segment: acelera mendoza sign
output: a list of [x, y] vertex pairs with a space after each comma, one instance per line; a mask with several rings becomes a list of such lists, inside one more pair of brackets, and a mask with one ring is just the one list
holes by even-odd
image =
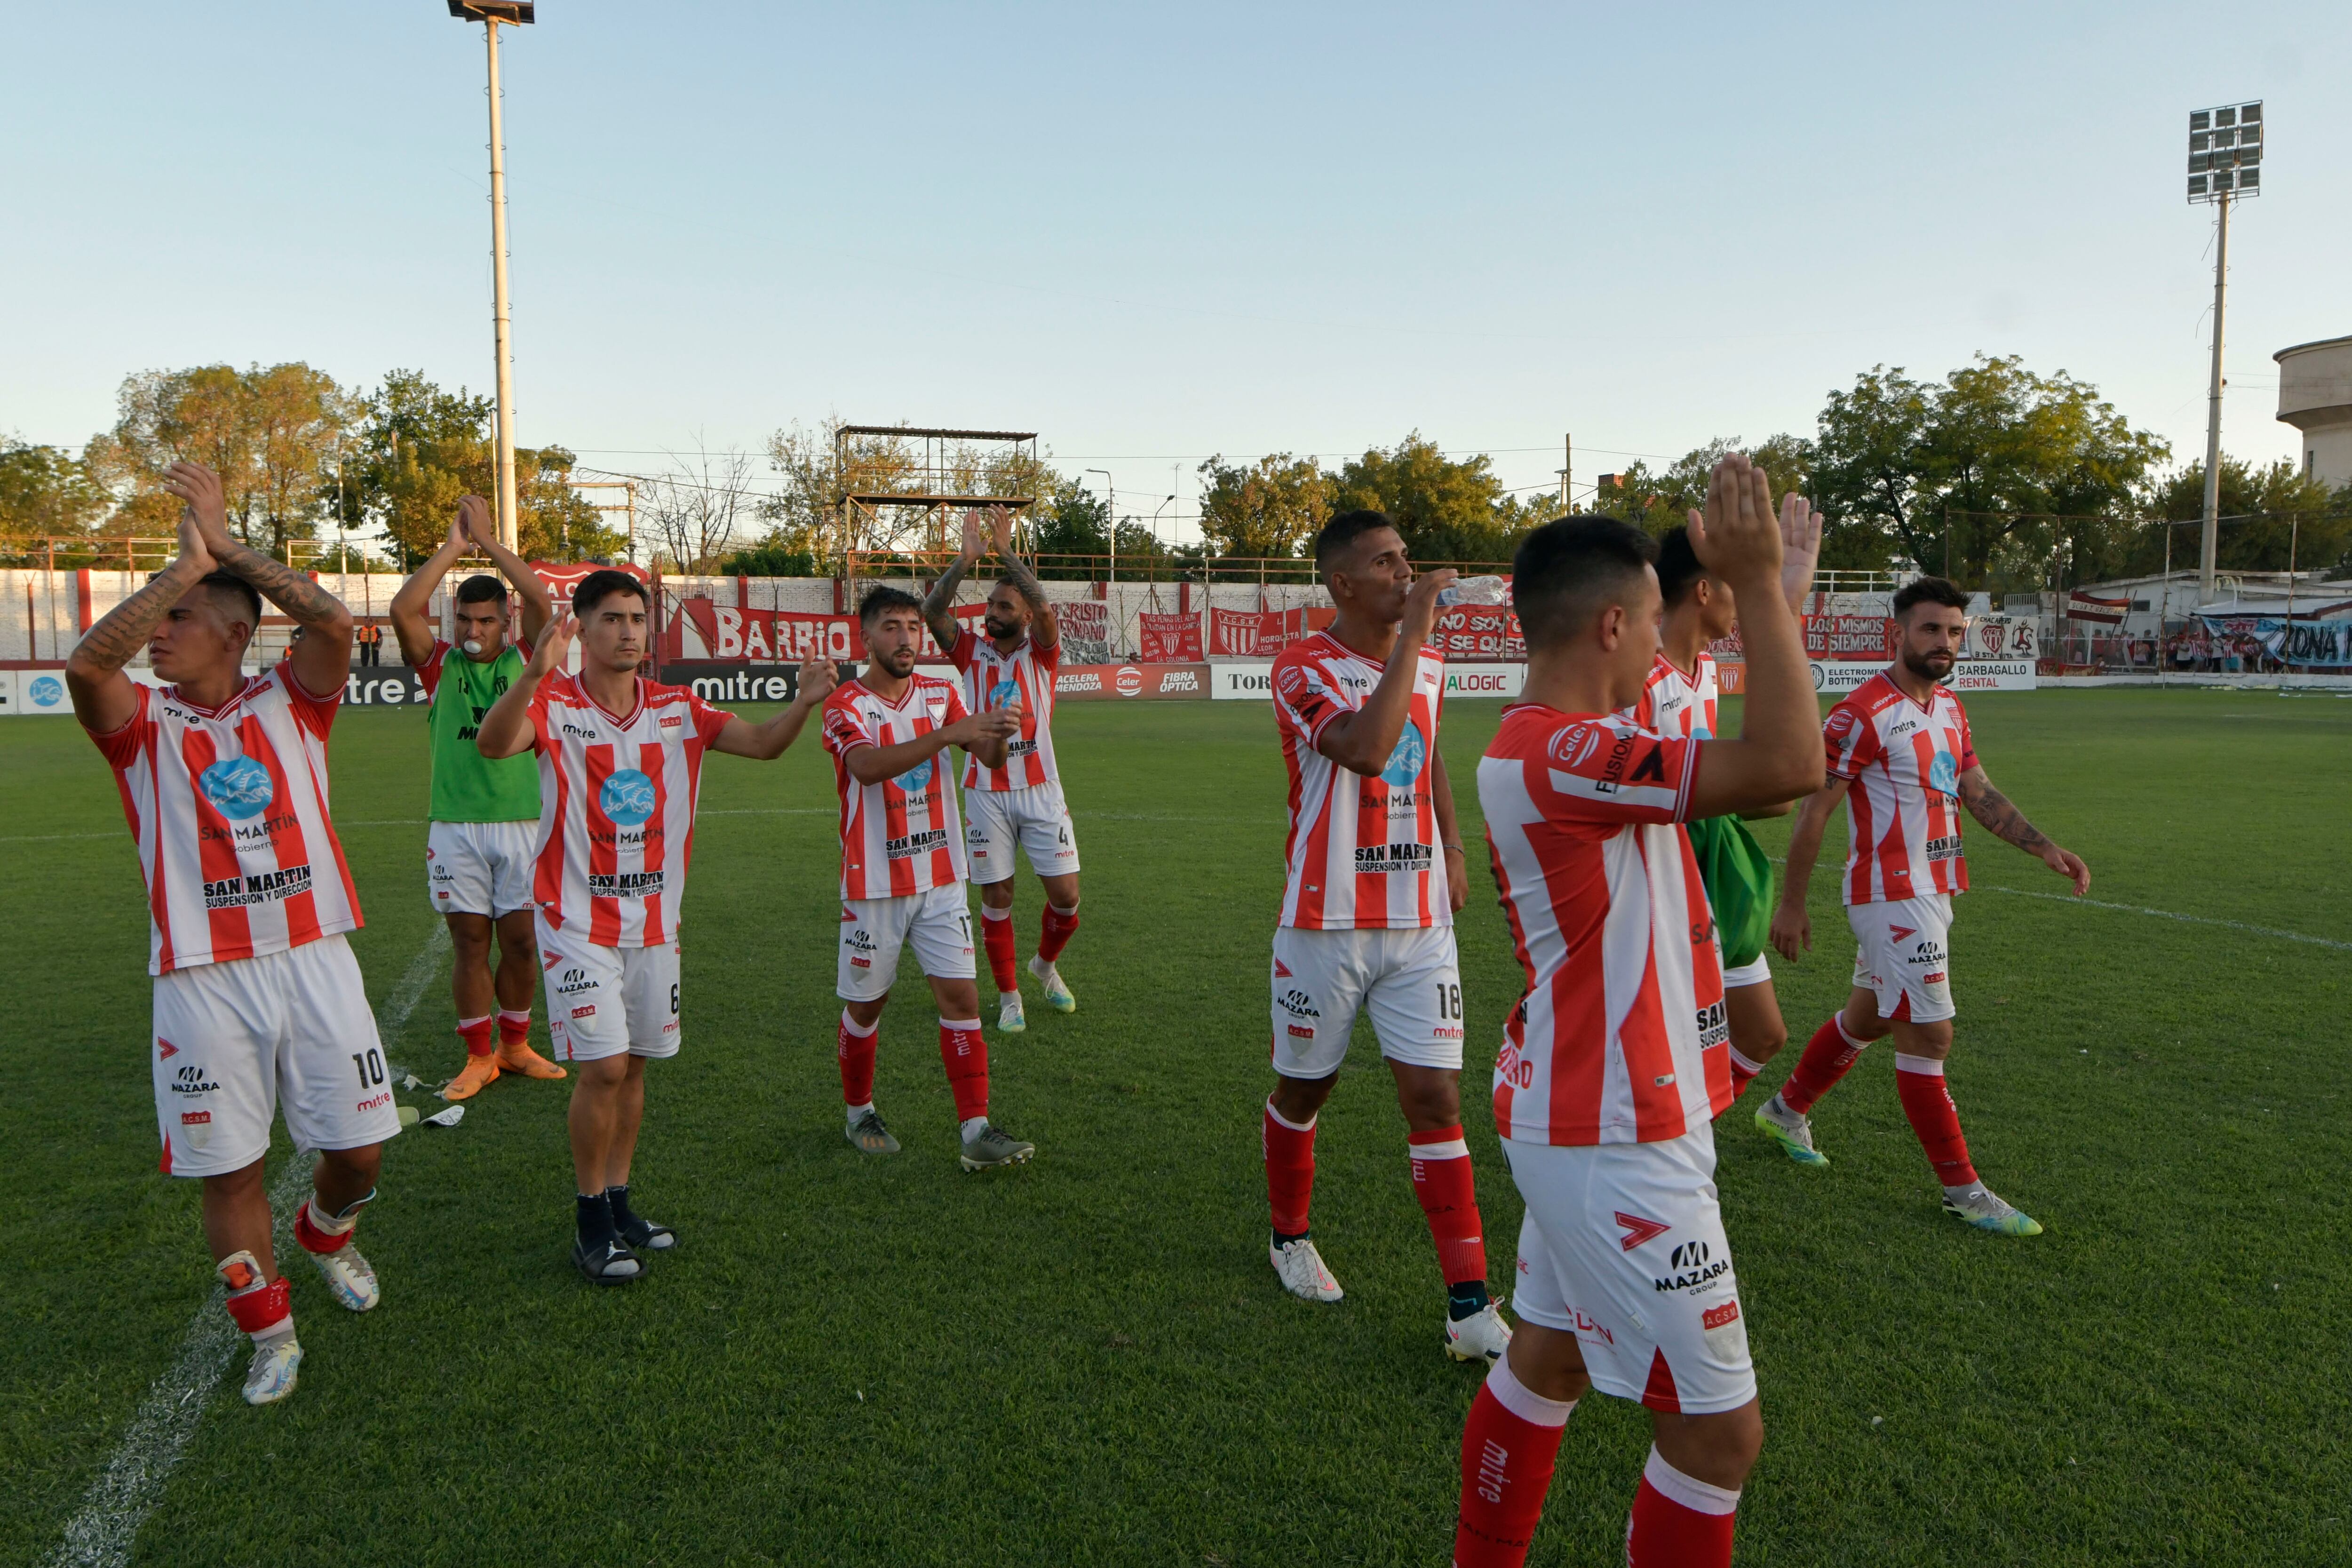
[[[1514, 662], [1449, 662], [1445, 665], [1447, 699], [1515, 699], [1520, 694], [1526, 678], [1526, 664]], [[1211, 695], [1214, 700], [1272, 700], [1272, 662], [1221, 661], [1208, 667], [1212, 672]]]

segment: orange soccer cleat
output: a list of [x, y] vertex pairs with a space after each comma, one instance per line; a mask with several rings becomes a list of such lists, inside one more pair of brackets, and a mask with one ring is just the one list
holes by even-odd
[[440, 1091], [440, 1097], [450, 1101], [463, 1101], [498, 1079], [500, 1072], [499, 1058], [492, 1054], [469, 1054], [463, 1070]]
[[566, 1069], [538, 1054], [528, 1044], [519, 1041], [499, 1044], [494, 1058], [497, 1069], [514, 1072], [537, 1079], [562, 1079], [568, 1076]]

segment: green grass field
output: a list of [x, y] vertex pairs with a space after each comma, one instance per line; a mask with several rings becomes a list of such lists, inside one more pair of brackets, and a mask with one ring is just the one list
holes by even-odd
[[[687, 913], [683, 1056], [653, 1068], [636, 1201], [683, 1235], [640, 1284], [600, 1292], [572, 1273], [563, 1087], [502, 1080], [453, 1132], [413, 1131], [392, 1145], [362, 1243], [386, 1282], [381, 1309], [350, 1317], [298, 1259], [293, 1298], [308, 1355], [296, 1397], [262, 1412], [237, 1402], [240, 1350], [132, 1554], [169, 1563], [1444, 1563], [1450, 1544], [1461, 1419], [1481, 1375], [1439, 1352], [1443, 1297], [1385, 1074], [1364, 1026], [1318, 1140], [1318, 1237], [1349, 1296], [1332, 1309], [1286, 1298], [1266, 1267], [1257, 1110], [1267, 1085], [1265, 952], [1281, 884], [1282, 768], [1264, 705], [1082, 706], [1062, 710], [1059, 741], [1086, 864], [1086, 922], [1064, 964], [1082, 1007], [992, 1047], [997, 1118], [1041, 1151], [1026, 1170], [962, 1176], [928, 1005], [910, 963], [883, 1028], [879, 1100], [908, 1148], [892, 1162], [860, 1158], [842, 1140], [834, 1052], [835, 839], [830, 774], [812, 737], [777, 764], [711, 761]], [[1721, 1181], [1769, 1427], [1741, 1513], [1743, 1564], [2277, 1563], [2352, 1561], [2352, 1106], [2343, 1076], [2352, 920], [2352, 701], [2247, 693], [2066, 692], [1978, 697], [1971, 712], [1992, 778], [2095, 870], [2093, 898], [2221, 924], [2050, 900], [2059, 879], [1980, 833], [1955, 934], [1955, 1094], [1987, 1179], [2050, 1227], [2032, 1242], [1984, 1237], [1946, 1220], [1877, 1049], [1815, 1114], [1831, 1171], [1801, 1173], [1748, 1127], [1744, 1110], [1794, 1063], [1794, 1047], [1723, 1128]], [[65, 719], [0, 724], [0, 887], [14, 933], [0, 985], [0, 1561], [49, 1554], [211, 1286], [193, 1184], [156, 1175], [140, 879], [103, 763]], [[379, 1003], [431, 936], [421, 877], [425, 727], [414, 711], [350, 711], [335, 739], [336, 813], [370, 922], [353, 944]], [[1570, 1423], [1535, 1563], [1612, 1563], [1646, 1442], [1641, 1411], [1594, 1396]], [[1496, 1152], [1483, 1086], [1517, 980], [1490, 885], [1478, 871], [1460, 933], [1470, 1038], [1465, 1101], [1496, 1284], [1507, 1288], [1520, 1206]], [[1780, 981], [1798, 1043], [1844, 994], [1852, 948], [1828, 875], [1814, 885], [1819, 952]], [[435, 1083], [458, 1063], [443, 976], [386, 1051]], [[1497, 705], [1454, 706], [1443, 744], [1475, 831], [1471, 775]], [[1040, 901], [1028, 881], [1018, 904], [1025, 955]]]

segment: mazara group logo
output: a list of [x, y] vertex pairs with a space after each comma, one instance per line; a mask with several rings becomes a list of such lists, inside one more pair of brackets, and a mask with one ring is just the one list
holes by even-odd
[[609, 820], [621, 826], [639, 826], [652, 816], [656, 805], [656, 794], [653, 782], [647, 774], [636, 769], [623, 769], [608, 776], [599, 793], [600, 810]]
[[198, 774], [198, 784], [205, 795], [224, 816], [239, 821], [250, 819], [266, 810], [274, 799], [274, 786], [266, 767], [251, 757], [242, 756], [216, 761]]

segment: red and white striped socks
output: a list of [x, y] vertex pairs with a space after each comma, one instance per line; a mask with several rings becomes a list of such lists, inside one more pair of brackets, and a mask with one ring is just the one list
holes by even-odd
[[1627, 1568], [1727, 1568], [1731, 1563], [1736, 1508], [1741, 1493], [1701, 1481], [1674, 1468], [1653, 1446], [1628, 1522]]
[[1010, 907], [999, 910], [983, 903], [982, 907], [983, 944], [995, 987], [1000, 994], [1013, 994], [1018, 990], [1015, 939]]
[[1468, 1414], [1461, 1450], [1462, 1487], [1453, 1563], [1455, 1568], [1517, 1568], [1523, 1564], [1541, 1514], [1567, 1420], [1576, 1403], [1554, 1401], [1534, 1394], [1516, 1379], [1507, 1354], [1492, 1367]]
[[1476, 1284], [1477, 1306], [1484, 1307], [1486, 1265], [1481, 1218], [1476, 1203], [1472, 1164], [1461, 1126], [1408, 1133], [1414, 1195], [1423, 1211], [1434, 1242], [1444, 1278], [1450, 1289]]
[[1296, 1237], [1307, 1232], [1315, 1168], [1314, 1156], [1315, 1118], [1301, 1125], [1284, 1120], [1269, 1100], [1265, 1109], [1263, 1139], [1272, 1231], [1280, 1236]]
[[1870, 1042], [1854, 1039], [1845, 1029], [1841, 1016], [1833, 1015], [1811, 1037], [1796, 1068], [1779, 1091], [1779, 1099], [1789, 1110], [1802, 1115], [1846, 1074]]

